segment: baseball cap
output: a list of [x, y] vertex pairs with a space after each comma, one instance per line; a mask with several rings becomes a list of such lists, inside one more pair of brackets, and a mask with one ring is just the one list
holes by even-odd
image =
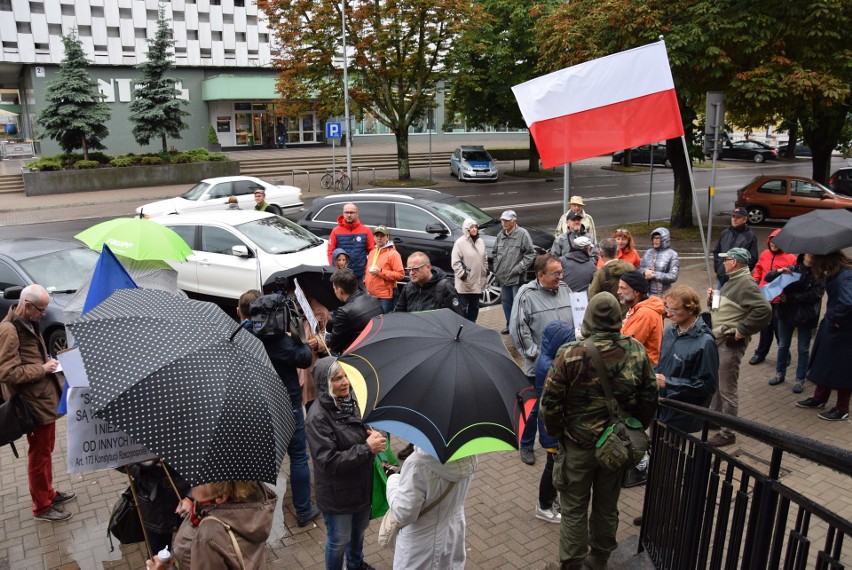
[[509, 221], [518, 219], [517, 218], [517, 216], [514, 210], [506, 210], [501, 215], [499, 219]]
[[569, 204], [573, 204], [583, 206], [585, 205], [581, 196], [574, 196], [570, 198]]
[[374, 234], [382, 234], [388, 236], [390, 235], [387, 227], [383, 225], [378, 225], [373, 231]]
[[578, 219], [582, 219], [583, 215], [577, 212], [572, 211], [566, 215], [566, 220]]
[[751, 259], [750, 253], [746, 249], [742, 248], [733, 248], [724, 253], [719, 253], [718, 257], [726, 258], [730, 258], [735, 260], [739, 263], [743, 264], [747, 264]]
[[589, 238], [584, 236], [580, 236], [574, 240], [574, 246], [577, 248], [586, 248], [591, 246], [593, 242]]
[[747, 217], [747, 211], [744, 207], [739, 207], [734, 209], [731, 213], [732, 216]]

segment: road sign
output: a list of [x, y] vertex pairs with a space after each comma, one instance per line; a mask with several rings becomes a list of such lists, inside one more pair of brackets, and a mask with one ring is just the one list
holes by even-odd
[[337, 122], [326, 122], [326, 139], [340, 139], [342, 135], [341, 123]]

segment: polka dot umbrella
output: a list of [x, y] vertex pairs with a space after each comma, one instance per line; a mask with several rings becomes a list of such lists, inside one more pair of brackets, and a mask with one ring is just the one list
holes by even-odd
[[76, 338], [89, 380], [94, 413], [121, 429], [174, 467], [191, 485], [224, 480], [256, 480], [274, 483], [295, 425], [287, 392], [272, 366], [261, 342], [213, 304], [180, 298], [163, 291], [148, 289], [126, 289], [117, 291], [93, 309], [67, 325]]

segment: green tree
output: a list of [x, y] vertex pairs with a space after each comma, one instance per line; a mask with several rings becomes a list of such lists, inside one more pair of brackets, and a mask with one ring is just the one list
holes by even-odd
[[182, 130], [188, 127], [182, 118], [190, 114], [181, 107], [188, 103], [179, 98], [180, 93], [175, 87], [175, 79], [165, 76], [174, 67], [172, 57], [173, 41], [163, 5], [159, 9], [159, 14], [155, 36], [148, 40], [148, 49], [146, 60], [135, 67], [142, 72], [142, 78], [135, 82], [135, 98], [130, 104], [130, 119], [134, 124], [132, 131], [135, 140], [142, 145], [147, 145], [154, 138], [160, 137], [163, 153], [168, 151], [167, 136], [180, 139]]
[[[538, 48], [532, 30], [539, 19], [561, 4], [561, 0], [544, 0], [531, 4], [514, 0], [477, 0], [475, 4], [478, 17], [476, 22], [465, 30], [454, 43], [450, 57], [450, 65], [453, 72], [448, 111], [462, 113], [471, 123], [482, 125], [504, 125], [510, 128], [525, 128], [526, 126], [511, 87], [535, 77], [538, 63]], [[530, 135], [530, 148], [529, 171], [539, 171], [539, 156], [533, 139]]]
[[98, 91], [96, 82], [90, 77], [87, 69], [90, 63], [86, 58], [81, 45], [75, 34], [72, 33], [62, 38], [65, 49], [65, 57], [61, 63], [58, 76], [48, 84], [45, 97], [46, 103], [36, 119], [44, 130], [44, 134], [49, 138], [57, 141], [64, 152], [69, 153], [81, 148], [84, 158], [88, 161], [90, 149], [105, 149], [102, 140], [108, 136], [109, 132], [105, 124], [111, 117], [109, 108], [103, 101], [103, 95]]
[[[445, 61], [449, 47], [471, 16], [471, 5], [465, 0], [351, 0], [346, 2], [346, 29], [349, 61], [350, 97], [361, 112], [369, 112], [392, 131], [396, 137], [399, 179], [410, 179], [408, 132], [434, 105], [435, 85], [447, 76]], [[289, 114], [314, 108], [324, 117], [342, 113], [343, 99], [342, 68], [335, 64], [335, 56], [341, 53], [341, 5], [334, 0], [258, 0], [258, 7], [265, 12], [280, 46], [280, 52], [274, 64], [281, 70], [277, 86]]]

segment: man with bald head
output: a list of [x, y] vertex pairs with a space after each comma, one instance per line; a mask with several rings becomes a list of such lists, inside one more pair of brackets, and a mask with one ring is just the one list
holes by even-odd
[[338, 218], [338, 226], [333, 229], [328, 240], [328, 251], [329, 265], [333, 264], [332, 254], [336, 248], [341, 248], [346, 252], [350, 259], [347, 267], [354, 272], [359, 282], [364, 282], [368, 255], [375, 247], [374, 235], [369, 228], [360, 223], [358, 216], [358, 207], [352, 203], [348, 203], [343, 206], [343, 212]]
[[63, 493], [53, 489], [52, 455], [55, 442], [55, 422], [58, 418], [57, 410], [62, 388], [56, 372], [59, 362], [48, 355], [39, 327], [39, 322], [44, 316], [51, 298], [42, 286], [35, 284], [22, 289], [18, 305], [13, 305], [0, 325], [0, 387], [4, 399], [8, 400], [16, 393], [20, 394], [35, 416], [38, 426], [34, 432], [27, 435], [28, 445], [28, 473], [29, 487], [33, 503], [32, 510], [35, 519], [52, 522], [63, 521], [71, 518], [72, 513], [63, 510], [60, 505], [75, 498], [75, 492]]

